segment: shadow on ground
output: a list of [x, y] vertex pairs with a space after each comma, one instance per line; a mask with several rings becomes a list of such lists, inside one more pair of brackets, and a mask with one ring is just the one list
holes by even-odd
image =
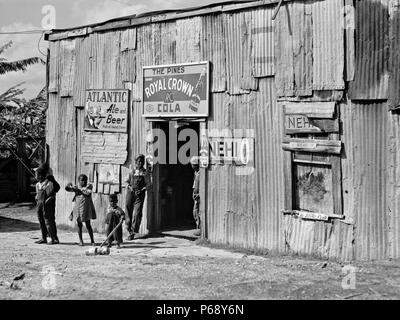
[[14, 219], [0, 216], [0, 232], [23, 232], [39, 230], [40, 228], [38, 223], [34, 223], [17, 219]]

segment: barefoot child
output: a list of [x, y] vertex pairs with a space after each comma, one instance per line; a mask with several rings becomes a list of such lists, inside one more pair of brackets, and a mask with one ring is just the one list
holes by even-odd
[[88, 177], [82, 173], [78, 178], [79, 186], [73, 186], [72, 183], [68, 183], [65, 189], [69, 192], [74, 192], [75, 194], [73, 201], [75, 201], [74, 209], [70, 216], [71, 222], [74, 214], [77, 218], [78, 231], [79, 239], [79, 245], [82, 246], [84, 245], [82, 235], [83, 222], [85, 224], [91, 240], [91, 245], [95, 245], [92, 228], [90, 222], [91, 219], [96, 219], [96, 214], [94, 206], [91, 195], [92, 193], [92, 185], [88, 183]]
[[[120, 221], [125, 219], [125, 214], [123, 210], [117, 205], [118, 201], [117, 194], [111, 194], [109, 197], [109, 201], [110, 203], [107, 209], [106, 221], [107, 227], [107, 238], [113, 229], [117, 226]], [[122, 223], [114, 233], [109, 239], [107, 244], [110, 248], [114, 239], [117, 243], [117, 247], [120, 248], [120, 243], [122, 243]]]
[[35, 198], [37, 202], [37, 213], [42, 235], [42, 239], [41, 239], [35, 243], [42, 244], [47, 243], [47, 236], [50, 236], [51, 240], [48, 244], [58, 244], [59, 242], [57, 235], [57, 230], [55, 220], [55, 214], [56, 190], [53, 182], [46, 178], [46, 171], [42, 168], [39, 167], [36, 172], [36, 177], [38, 181], [36, 185], [36, 196]]

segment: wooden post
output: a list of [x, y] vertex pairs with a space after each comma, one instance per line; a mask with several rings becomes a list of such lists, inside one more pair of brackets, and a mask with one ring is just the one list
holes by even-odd
[[[200, 184], [199, 188], [200, 200], [200, 216], [201, 222], [200, 220], [201, 237], [204, 239], [208, 238], [207, 219], [207, 198], [208, 168], [200, 168]], [[202, 130], [206, 130], [207, 127], [206, 122], [201, 122], [200, 125], [200, 133]]]
[[[27, 156], [25, 150], [25, 142], [23, 139], [19, 138], [18, 140], [17, 138], [17, 154], [20, 158], [20, 160], [17, 164], [17, 189], [18, 199], [16, 200], [25, 200], [27, 197], [28, 177], [27, 172], [23, 163], [27, 163]], [[25, 162], [22, 163], [21, 161]]]

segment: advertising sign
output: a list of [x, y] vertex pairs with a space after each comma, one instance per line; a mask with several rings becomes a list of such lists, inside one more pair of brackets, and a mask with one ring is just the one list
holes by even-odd
[[100, 89], [98, 90], [86, 90], [86, 98], [85, 113], [84, 130], [89, 131], [127, 133], [128, 122], [129, 90], [105, 89]]
[[109, 164], [98, 164], [98, 181], [99, 183], [118, 184], [120, 183], [120, 167], [119, 165]]
[[210, 159], [211, 163], [230, 163], [238, 165], [248, 165], [254, 163], [254, 138], [236, 137], [209, 137], [210, 149]]
[[143, 67], [143, 117], [207, 117], [209, 109], [208, 93], [209, 93], [209, 62], [202, 62], [198, 63]]

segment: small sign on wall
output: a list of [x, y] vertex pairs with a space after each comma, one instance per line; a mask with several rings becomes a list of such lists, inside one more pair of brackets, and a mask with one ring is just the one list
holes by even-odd
[[84, 130], [89, 131], [126, 133], [128, 125], [129, 94], [129, 90], [105, 89], [100, 89], [98, 90], [86, 90], [85, 120], [84, 121]]
[[254, 163], [254, 138], [240, 137], [209, 137], [210, 151], [210, 163], [217, 163], [228, 164], [230, 163], [238, 165], [248, 165]]
[[209, 62], [201, 62], [196, 63], [173, 65], [151, 66], [143, 67], [143, 117], [208, 117], [209, 69]]
[[119, 185], [120, 183], [120, 165], [110, 164], [98, 164], [98, 182], [100, 183], [113, 184]]

